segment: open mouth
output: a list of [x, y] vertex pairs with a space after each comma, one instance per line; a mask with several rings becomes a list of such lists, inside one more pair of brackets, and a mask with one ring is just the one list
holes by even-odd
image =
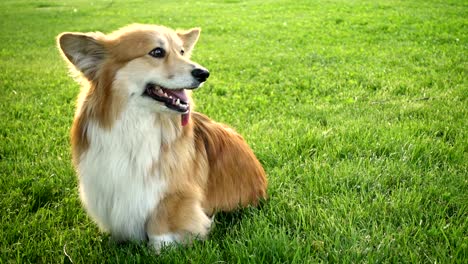
[[157, 101], [164, 103], [166, 107], [172, 110], [179, 112], [183, 114], [189, 112], [189, 105], [188, 98], [186, 94], [184, 89], [173, 90], [164, 88], [155, 84], [147, 84], [145, 90], [144, 95], [148, 96]]
[[189, 123], [190, 115], [190, 109], [189, 100], [184, 89], [179, 89], [175, 90], [167, 89], [155, 84], [150, 83], [146, 85], [146, 88], [143, 94], [145, 96], [147, 96], [155, 100], [163, 103], [168, 108], [177, 112], [181, 114], [181, 125], [185, 126]]

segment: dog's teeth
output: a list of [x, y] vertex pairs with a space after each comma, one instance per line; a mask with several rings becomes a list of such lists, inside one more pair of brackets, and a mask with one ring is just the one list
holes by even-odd
[[175, 101], [175, 105], [179, 106], [180, 104], [180, 99], [178, 99]]
[[167, 93], [164, 92], [164, 96], [168, 97]]

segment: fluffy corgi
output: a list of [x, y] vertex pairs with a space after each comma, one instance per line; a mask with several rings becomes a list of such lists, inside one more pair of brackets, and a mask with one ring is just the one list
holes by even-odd
[[120, 29], [110, 34], [66, 32], [57, 37], [58, 48], [82, 86], [71, 131], [71, 139], [73, 160], [79, 179], [80, 198], [87, 212], [103, 231], [109, 232], [117, 241], [134, 240], [148, 241], [158, 251], [165, 245], [173, 243], [186, 243], [195, 238], [205, 238], [212, 222], [210, 216], [217, 211], [228, 211], [244, 206], [257, 204], [259, 200], [266, 197], [267, 180], [264, 170], [252, 151], [240, 135], [230, 128], [194, 111], [191, 91], [201, 86], [209, 76], [208, 70], [190, 59], [190, 55], [200, 35], [200, 28], [183, 31], [174, 31], [163, 26], [135, 24]]

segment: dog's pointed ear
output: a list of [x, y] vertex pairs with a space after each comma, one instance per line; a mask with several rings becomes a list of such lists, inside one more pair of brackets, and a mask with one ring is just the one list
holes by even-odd
[[192, 29], [184, 31], [177, 31], [177, 34], [183, 42], [183, 46], [186, 53], [190, 53], [198, 40], [201, 30], [200, 28], [192, 28]]
[[106, 50], [101, 40], [104, 34], [96, 33], [91, 33], [87, 34], [81, 33], [70, 33], [66, 32], [61, 34], [57, 37], [57, 41], [59, 48], [66, 59], [72, 64], [90, 80], [95, 79], [97, 70], [106, 57]]

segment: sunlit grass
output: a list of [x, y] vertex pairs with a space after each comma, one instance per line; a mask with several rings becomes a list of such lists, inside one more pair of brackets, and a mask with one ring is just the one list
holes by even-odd
[[[37, 263], [161, 262], [166, 263], [239, 263], [394, 262], [461, 263], [466, 261], [468, 248], [467, 95], [467, 65], [466, 2], [454, 1], [205, 1], [178, 3], [167, 1], [1, 1], [0, 6], [0, 193], [1, 218], [0, 241], [0, 262]], [[79, 86], [68, 76], [67, 70], [55, 47], [55, 36], [64, 31], [111, 31], [132, 22], [162, 24], [175, 28], [203, 27], [202, 35], [192, 58], [209, 69], [212, 74], [205, 86], [194, 93], [198, 110], [237, 129], [249, 142], [269, 175], [269, 200], [257, 209], [251, 208], [235, 213], [217, 215], [216, 226], [208, 240], [183, 248], [170, 249], [155, 257], [144, 244], [116, 245], [87, 217], [79, 202], [76, 177], [70, 162], [69, 131]]]

